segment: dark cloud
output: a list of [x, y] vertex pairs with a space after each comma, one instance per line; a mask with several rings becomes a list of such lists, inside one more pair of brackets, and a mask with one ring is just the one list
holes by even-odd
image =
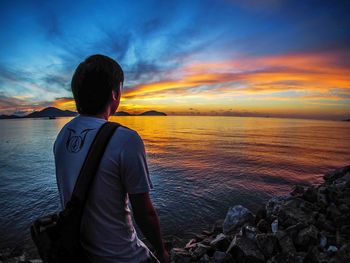
[[0, 79], [2, 79], [9, 82], [21, 82], [21, 81], [25, 82], [29, 82], [29, 83], [33, 82], [32, 74], [30, 72], [21, 70], [6, 66], [0, 63]]
[[43, 76], [42, 81], [49, 87], [56, 86], [56, 87], [65, 89], [66, 90], [70, 91], [70, 78], [67, 78], [66, 75], [50, 74]]

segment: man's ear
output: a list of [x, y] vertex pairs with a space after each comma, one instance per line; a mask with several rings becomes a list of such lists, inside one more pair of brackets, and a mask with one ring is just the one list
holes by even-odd
[[119, 97], [117, 92], [114, 90], [112, 90], [112, 99], [115, 101], [120, 99], [117, 97]]

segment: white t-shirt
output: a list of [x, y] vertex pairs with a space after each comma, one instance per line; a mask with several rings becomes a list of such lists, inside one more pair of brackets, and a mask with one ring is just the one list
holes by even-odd
[[[92, 262], [105, 263], [137, 263], [145, 261], [149, 256], [149, 252], [145, 245], [139, 239], [134, 228], [128, 203], [128, 194], [133, 194], [149, 192], [153, 187], [149, 175], [143, 142], [138, 133], [121, 125], [114, 133], [103, 156], [88, 197], [83, 216], [81, 229], [82, 245]], [[54, 146], [54, 150], [57, 182], [61, 200], [63, 206], [69, 201], [76, 181], [91, 144], [98, 130], [106, 120], [94, 117], [79, 115], [66, 124], [57, 136]]]

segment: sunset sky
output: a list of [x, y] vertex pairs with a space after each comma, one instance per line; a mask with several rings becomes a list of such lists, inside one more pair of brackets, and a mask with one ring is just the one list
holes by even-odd
[[75, 67], [87, 56], [98, 53], [110, 56], [118, 61], [125, 71], [125, 81], [120, 110], [136, 113], [151, 109], [163, 111], [169, 114], [292, 117], [328, 119], [350, 119], [350, 1], [243, 0], [159, 1], [22, 1], [0, 1], [0, 28], [1, 32], [0, 53], [0, 114], [16, 114], [21, 115], [50, 106], [66, 109], [76, 110], [70, 89], [70, 80]]

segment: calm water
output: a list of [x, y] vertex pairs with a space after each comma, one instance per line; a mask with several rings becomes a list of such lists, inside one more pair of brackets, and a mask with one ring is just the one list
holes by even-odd
[[[152, 193], [152, 198], [159, 213], [164, 234], [180, 236], [207, 228], [218, 219], [223, 218], [229, 206], [241, 204], [253, 209], [273, 195], [287, 194], [293, 184], [315, 184], [322, 181], [322, 176], [327, 170], [350, 164], [350, 122], [316, 121], [288, 119], [259, 118], [211, 117], [169, 117], [114, 117], [113, 120], [138, 131], [144, 140], [148, 157], [149, 166], [155, 189]], [[60, 129], [70, 118], [60, 118], [55, 120], [41, 119], [0, 120], [0, 246], [23, 246], [31, 251], [32, 246], [29, 235], [29, 225], [37, 217], [60, 209], [54, 173], [52, 146], [55, 138]]]

